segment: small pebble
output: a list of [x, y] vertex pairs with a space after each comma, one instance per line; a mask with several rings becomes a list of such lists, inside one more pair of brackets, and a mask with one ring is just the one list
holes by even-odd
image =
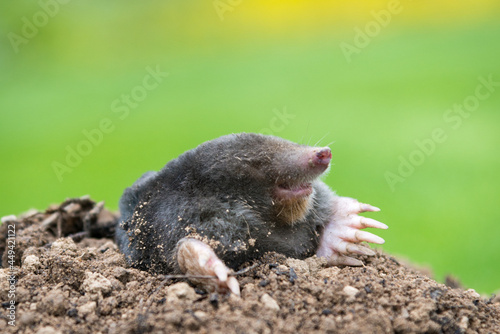
[[292, 283], [296, 282], [295, 281], [298, 277], [293, 268], [290, 268], [289, 275], [289, 281]]
[[350, 298], [355, 298], [356, 294], [360, 291], [359, 290], [351, 286], [345, 286], [343, 290], [344, 294], [348, 296]]
[[278, 304], [270, 295], [266, 293], [267, 294], [262, 295], [262, 296], [260, 299], [260, 300], [266, 308], [278, 311], [280, 310], [280, 306]]
[[261, 280], [258, 285], [261, 287], [264, 287], [268, 285], [269, 283], [269, 281], [265, 279], [263, 280]]
[[81, 210], [81, 205], [77, 203], [69, 203], [62, 209], [65, 211], [73, 214]]
[[57, 331], [54, 327], [48, 326], [44, 327], [43, 327], [36, 332], [36, 334], [61, 334], [62, 332], [58, 330]]
[[19, 319], [20, 323], [26, 326], [29, 326], [35, 322], [35, 313], [33, 312], [28, 312], [21, 314], [21, 315]]
[[478, 293], [473, 289], [469, 289], [465, 291], [467, 292], [465, 293], [467, 293], [474, 298], [481, 298], [480, 294]]
[[469, 318], [467, 316], [463, 316], [458, 323], [458, 327], [465, 331], [468, 328], [469, 324]]
[[209, 318], [207, 313], [202, 311], [195, 311], [193, 314], [199, 321], [204, 322], [208, 320], [208, 318]]
[[76, 317], [78, 314], [78, 310], [74, 308], [71, 308], [73, 309], [69, 309], [67, 312], [67, 315], [70, 317]]
[[283, 272], [288, 272], [288, 267], [284, 265], [281, 265], [281, 264], [277, 267], [278, 271]]
[[210, 304], [215, 308], [218, 308], [219, 304], [219, 300], [218, 295], [217, 293], [211, 293], [209, 299]]
[[330, 309], [326, 308], [327, 309], [323, 309], [322, 314], [323, 315], [328, 315], [332, 314], [332, 311]]
[[95, 310], [96, 310], [97, 304], [95, 301], [92, 301], [80, 306], [77, 308], [78, 312], [78, 314], [80, 317], [84, 317], [88, 315], [94, 314]]

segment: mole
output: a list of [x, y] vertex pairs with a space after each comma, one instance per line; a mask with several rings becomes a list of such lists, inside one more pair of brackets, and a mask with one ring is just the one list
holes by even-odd
[[374, 251], [360, 243], [367, 242], [378, 244], [384, 243], [383, 239], [362, 229], [369, 227], [387, 229], [387, 225], [372, 219], [357, 215], [362, 212], [379, 211], [377, 207], [361, 203], [352, 198], [337, 196], [319, 177], [329, 169], [332, 156], [330, 147], [313, 147], [299, 144], [274, 136], [249, 133], [227, 135], [208, 141], [170, 161], [158, 172], [151, 171], [144, 174], [131, 186], [125, 189], [119, 203], [121, 217], [117, 223], [116, 240], [129, 265], [139, 269], [161, 274], [184, 274], [194, 276], [213, 276], [213, 279], [194, 280], [207, 290], [240, 294], [238, 280], [229, 274], [245, 262], [257, 259], [270, 250], [293, 258], [302, 259], [315, 255], [327, 258], [329, 265], [362, 266], [362, 262], [352, 256], [358, 254], [372, 256]]

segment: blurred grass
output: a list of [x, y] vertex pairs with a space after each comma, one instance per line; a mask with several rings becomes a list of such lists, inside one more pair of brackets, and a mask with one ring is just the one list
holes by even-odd
[[[295, 118], [275, 134], [301, 143], [333, 143], [334, 165], [325, 181], [341, 195], [351, 196], [383, 208], [381, 213], [370, 215], [390, 225], [390, 230], [378, 233], [386, 239], [383, 249], [431, 266], [440, 280], [449, 272], [480, 292], [489, 293], [500, 288], [499, 203], [500, 92], [493, 93], [456, 131], [443, 121], [443, 112], [475, 92], [478, 76], [500, 78], [500, 6], [494, 2], [402, 2], [405, 10], [391, 21], [351, 63], [347, 63], [338, 45], [342, 42], [352, 43], [355, 27], [362, 27], [371, 19], [369, 11], [386, 8], [387, 2], [320, 2], [315, 5], [303, 1], [242, 3], [220, 21], [211, 2], [91, 2], [74, 1], [60, 7], [60, 12], [16, 55], [5, 37], [0, 42], [0, 99], [1, 215], [16, 214], [33, 207], [40, 209], [65, 198], [87, 194], [115, 209], [121, 192], [146, 170], [159, 170], [167, 161], [202, 142], [232, 132], [257, 132], [270, 127], [274, 109], [285, 110]], [[429, 138], [433, 128], [443, 128], [449, 137], [417, 170], [392, 192], [384, 177], [386, 171], [397, 172], [400, 155], [406, 157], [417, 148], [414, 141]], [[95, 128], [103, 118], [111, 118], [115, 127], [81, 164], [59, 182], [51, 166], [54, 161], [64, 162], [67, 144], [74, 148], [84, 138], [82, 130]], [[142, 83], [147, 68], [158, 66], [170, 75], [121, 121], [111, 109], [111, 103]], [[31, 17], [40, 8], [36, 2], [22, 1], [3, 9], [1, 16], [0, 33], [21, 32], [23, 16]]]

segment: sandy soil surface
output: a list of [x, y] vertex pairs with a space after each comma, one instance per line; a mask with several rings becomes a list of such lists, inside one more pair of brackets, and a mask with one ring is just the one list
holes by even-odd
[[[463, 291], [450, 280], [449, 286], [438, 283], [390, 256], [379, 252], [372, 258], [363, 258], [366, 267], [326, 267], [324, 261], [315, 257], [304, 260], [297, 260], [277, 254], [266, 254], [256, 265], [249, 263], [241, 267], [251, 269], [237, 276], [242, 289], [242, 298], [205, 293], [181, 279], [172, 280], [128, 267], [112, 239], [115, 215], [87, 198], [67, 200], [60, 205], [52, 206], [44, 212], [31, 212], [14, 220], [4, 222], [0, 229], [0, 250], [3, 268], [0, 272], [0, 332], [5, 333], [215, 333], [500, 333], [500, 299], [482, 297], [473, 290]], [[15, 275], [15, 326], [9, 325], [11, 312], [10, 274]], [[15, 225], [15, 248], [7, 237]], [[8, 263], [13, 261], [15, 266], [12, 273]]]

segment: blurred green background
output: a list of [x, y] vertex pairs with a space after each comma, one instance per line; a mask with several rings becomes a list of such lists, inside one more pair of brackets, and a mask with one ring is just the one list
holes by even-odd
[[[391, 229], [377, 233], [386, 239], [385, 250], [431, 267], [439, 280], [451, 273], [480, 293], [492, 293], [500, 288], [500, 189], [500, 86], [481, 86], [480, 77], [500, 83], [500, 3], [496, 1], [327, 1], [118, 1], [44, 0], [3, 3], [0, 13], [0, 118], [1, 172], [0, 215], [18, 214], [33, 207], [41, 209], [70, 197], [88, 194], [115, 210], [123, 189], [133, 183], [144, 171], [161, 169], [167, 161], [209, 139], [235, 132], [267, 132], [304, 144], [332, 144], [334, 166], [325, 181], [339, 193], [381, 207], [383, 212], [369, 215], [389, 225]], [[443, 129], [445, 141], [429, 144], [434, 129]], [[448, 109], [466, 103], [470, 111], [466, 118]], [[167, 73], [153, 80], [149, 72], [157, 70]], [[84, 131], [93, 134], [94, 144], [88, 141]], [[415, 141], [427, 143], [426, 154]], [[65, 161], [73, 149], [80, 155]], [[412, 165], [400, 167], [402, 159]], [[482, 99], [474, 99], [478, 89]]]

